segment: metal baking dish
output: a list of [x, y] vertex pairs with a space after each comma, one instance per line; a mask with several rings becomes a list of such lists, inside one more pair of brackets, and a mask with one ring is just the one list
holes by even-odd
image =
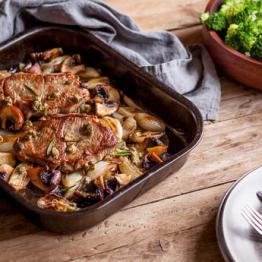
[[[201, 115], [196, 107], [189, 101], [162, 83], [158, 81], [152, 76], [144, 72], [134, 64], [129, 61], [100, 40], [87, 32], [76, 28], [54, 27], [41, 27], [22, 33], [6, 43], [0, 46], [0, 69], [7, 69], [21, 62], [30, 52], [41, 51], [54, 47], [63, 47], [65, 53], [80, 53], [82, 57], [88, 65], [96, 66], [100, 68], [110, 77], [116, 81], [118, 87], [141, 105], [146, 110], [158, 115], [169, 127], [167, 131], [170, 141], [172, 156], [164, 163], [156, 166], [134, 181], [100, 202], [84, 209], [80, 211], [69, 213], [61, 213], [54, 211], [41, 209], [35, 206], [21, 195], [13, 190], [4, 182], [0, 180], [0, 188], [4, 191], [36, 222], [40, 224], [50, 231], [62, 233], [68, 233], [84, 229], [93, 226], [103, 220], [164, 179], [169, 175], [180, 169], [184, 164], [190, 152], [198, 143], [201, 137], [203, 127]], [[182, 140], [177, 136], [174, 130], [178, 130], [184, 134]]]

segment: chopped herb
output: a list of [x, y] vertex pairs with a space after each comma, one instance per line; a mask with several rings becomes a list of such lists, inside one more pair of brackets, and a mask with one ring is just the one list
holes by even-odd
[[115, 156], [130, 156], [132, 154], [131, 151], [119, 151], [117, 152], [113, 152], [112, 155]]
[[26, 168], [23, 166], [22, 166], [18, 168], [18, 172], [19, 174], [23, 174], [27, 172]]

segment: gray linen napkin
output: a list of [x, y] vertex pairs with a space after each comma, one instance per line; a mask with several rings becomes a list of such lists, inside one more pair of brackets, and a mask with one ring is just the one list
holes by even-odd
[[4, 0], [0, 5], [0, 43], [7, 40], [11, 37], [24, 30], [32, 27], [41, 22], [64, 25], [77, 25], [89, 31], [98, 37], [132, 61], [144, 70], [154, 75], [160, 80], [164, 82], [171, 88], [184, 95], [194, 103], [200, 110], [205, 120], [214, 120], [219, 108], [221, 94], [219, 81], [215, 69], [214, 65], [205, 48], [198, 45], [187, 48], [185, 48], [178, 38], [172, 34], [167, 32], [141, 32], [131, 18], [118, 12], [101, 1], [97, 0]]

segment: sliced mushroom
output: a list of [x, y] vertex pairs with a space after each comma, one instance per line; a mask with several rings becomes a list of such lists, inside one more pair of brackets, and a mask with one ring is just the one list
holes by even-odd
[[79, 72], [78, 74], [81, 80], [83, 81], [87, 81], [93, 78], [97, 78], [101, 76], [100, 75], [99, 71], [92, 67], [87, 67], [86, 66], [85, 71]]
[[15, 166], [16, 162], [16, 160], [13, 154], [11, 153], [4, 152], [0, 152], [0, 164], [7, 164], [13, 167]]
[[29, 168], [28, 171], [28, 175], [29, 173], [31, 183], [41, 190], [45, 192], [49, 192], [53, 190], [53, 189], [57, 187], [61, 180], [61, 175], [60, 171], [56, 170], [44, 170], [43, 168], [39, 167], [35, 167], [33, 168]]
[[30, 167], [29, 165], [25, 163], [21, 163], [15, 168], [8, 182], [14, 189], [18, 191], [22, 190], [26, 188], [30, 181], [30, 178], [27, 171]]
[[131, 162], [127, 157], [120, 157], [121, 164], [120, 162], [119, 167], [119, 168], [121, 172], [125, 174], [130, 175], [132, 180], [133, 180], [142, 175], [142, 172], [133, 164]]
[[61, 66], [61, 72], [70, 72], [74, 74], [76, 74], [80, 72], [85, 70], [85, 66], [84, 64], [80, 64], [79, 66], [77, 59], [75, 57], [71, 56], [70, 56], [64, 60]]
[[145, 113], [136, 113], [135, 115], [135, 119], [136, 119], [139, 126], [145, 130], [155, 132], [163, 132], [165, 129], [165, 124], [159, 119], [149, 114]]
[[136, 120], [132, 117], [127, 117], [125, 121], [124, 120], [122, 125], [123, 127], [123, 139], [126, 140], [129, 138], [130, 134], [131, 134], [136, 130], [137, 126]]
[[96, 114], [101, 117], [110, 115], [117, 111], [117, 110], [119, 106], [119, 104], [115, 102], [109, 101], [107, 101], [103, 103], [96, 102], [98, 103], [95, 103], [95, 106]]
[[81, 173], [82, 172], [75, 172], [73, 173], [64, 175], [62, 178], [62, 182], [64, 186], [65, 187], [67, 188], [72, 187], [76, 185], [81, 181], [83, 177]]
[[22, 111], [17, 107], [13, 105], [5, 105], [1, 110], [0, 114], [1, 124], [1, 128], [10, 130], [11, 131], [16, 131], [20, 130], [23, 126], [24, 122], [24, 117]]
[[121, 124], [120, 121], [111, 117], [105, 117], [104, 116], [103, 121], [108, 127], [112, 129], [112, 130], [116, 136], [119, 143], [122, 139], [123, 135], [123, 129]]
[[47, 209], [52, 209], [59, 212], [70, 212], [75, 211], [78, 209], [76, 204], [60, 196], [55, 195], [51, 194], [48, 194], [43, 197], [39, 198], [37, 202], [37, 206], [40, 208]]
[[1, 164], [0, 167], [0, 179], [1, 179], [7, 182], [9, 179], [14, 169], [13, 167], [7, 164]]

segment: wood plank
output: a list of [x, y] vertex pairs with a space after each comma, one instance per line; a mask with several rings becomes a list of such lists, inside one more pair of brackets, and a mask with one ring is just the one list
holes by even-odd
[[[223, 260], [216, 242], [215, 227], [215, 217], [208, 224], [202, 225], [178, 232], [170, 233], [166, 235], [152, 238], [120, 248], [107, 252], [105, 252], [89, 257], [88, 256], [88, 261], [131, 261], [177, 261], [181, 262], [192, 261], [203, 261], [222, 262]], [[84, 262], [87, 258], [79, 258], [72, 260], [75, 262]]]
[[194, 25], [199, 24], [199, 16], [205, 8], [206, 4], [206, 0], [175, 0], [177, 1], [171, 0], [160, 1], [158, 0], [134, 0], [130, 1], [116, 0], [106, 0], [105, 2], [111, 6], [128, 15], [132, 17], [135, 21], [142, 29], [151, 30], [166, 30], [182, 28], [188, 27]]
[[[169, 236], [174, 236], [179, 232], [202, 225], [210, 223], [216, 214], [217, 208], [225, 192], [231, 184], [231, 183], [203, 190], [175, 198], [168, 198], [161, 201], [161, 204], [157, 203], [151, 203], [147, 207], [141, 206], [125, 210], [116, 214], [97, 226], [85, 232], [67, 236], [61, 236], [44, 232], [39, 232], [38, 234], [28, 235], [4, 241], [0, 241], [0, 249], [1, 257], [8, 261], [24, 261], [28, 262], [37, 260], [42, 261], [66, 261], [78, 258], [83, 258], [87, 259], [91, 256], [123, 248], [132, 247], [132, 245], [143, 245], [148, 246], [147, 243], [157, 241]], [[183, 249], [189, 249], [193, 242], [197, 245], [199, 237], [206, 231], [204, 226], [202, 231], [197, 231], [197, 236], [191, 238], [192, 242], [184, 240], [187, 247], [179, 246]], [[136, 261], [137, 257], [143, 258], [144, 248], [139, 248], [141, 253], [133, 252], [127, 252], [131, 255], [128, 261]], [[170, 245], [169, 254], [169, 259], [175, 253], [179, 245]]]

